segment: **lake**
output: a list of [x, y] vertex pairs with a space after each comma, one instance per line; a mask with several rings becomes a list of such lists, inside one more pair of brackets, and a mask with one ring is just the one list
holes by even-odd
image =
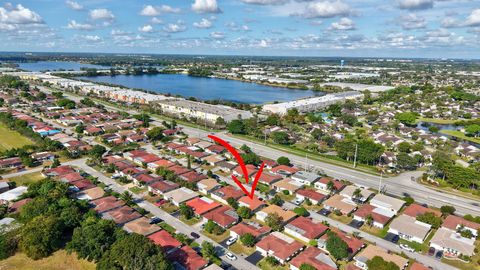
[[16, 63], [19, 67], [21, 69], [29, 71], [43, 71], [48, 70], [52, 71], [59, 70], [72, 70], [79, 71], [82, 67], [85, 68], [108, 69], [110, 67], [96, 65], [77, 62], [61, 61], [39, 61], [37, 62], [20, 62]]
[[203, 100], [222, 100], [252, 104], [262, 104], [277, 101], [281, 102], [294, 100], [311, 96], [320, 96], [324, 93], [307, 90], [298, 90], [286, 88], [265, 86], [259, 84], [230, 80], [213, 78], [195, 77], [179, 74], [157, 74], [155, 75], [124, 75], [108, 76], [86, 77], [78, 77], [78, 79], [121, 85], [131, 88], [136, 88], [143, 89], [165, 94], [180, 95], [187, 98], [192, 97]]

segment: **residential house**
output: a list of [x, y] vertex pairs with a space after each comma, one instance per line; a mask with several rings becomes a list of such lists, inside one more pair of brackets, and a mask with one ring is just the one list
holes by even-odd
[[328, 230], [328, 226], [325, 225], [320, 222], [317, 222], [311, 219], [304, 217], [298, 217], [285, 225], [284, 229], [284, 233], [288, 234], [307, 243], [311, 240], [317, 239], [322, 235]]
[[[318, 181], [314, 183], [315, 188], [323, 192], [328, 193], [333, 193], [341, 191], [345, 186], [341, 181], [331, 178], [327, 177], [323, 177], [318, 180]], [[329, 190], [329, 183], [332, 182], [333, 186], [333, 190]]]
[[357, 254], [361, 249], [365, 247], [365, 243], [359, 239], [352, 236], [348, 235], [344, 232], [334, 228], [331, 228], [329, 233], [327, 233], [320, 237], [317, 242], [318, 242], [318, 248], [328, 253], [328, 251], [326, 248], [326, 243], [331, 234], [333, 233], [335, 234], [347, 244], [348, 248], [349, 258], [351, 258]]
[[381, 208], [377, 208], [369, 204], [364, 204], [359, 207], [358, 210], [354, 212], [353, 217], [356, 220], [361, 221], [366, 223], [371, 219], [372, 224], [371, 225], [378, 228], [382, 229], [393, 217], [390, 212], [386, 212]]
[[235, 224], [239, 222], [239, 217], [234, 208], [224, 205], [221, 206], [216, 208], [208, 212], [203, 214], [203, 218], [206, 220], [210, 220], [212, 221], [221, 227], [225, 229], [230, 227]]
[[278, 215], [283, 219], [284, 224], [288, 223], [289, 222], [296, 217], [295, 213], [291, 211], [282, 209], [282, 208], [276, 205], [269, 205], [256, 213], [256, 218], [261, 221], [265, 223], [265, 218], [270, 214], [276, 213]]
[[304, 246], [303, 244], [286, 235], [279, 232], [273, 232], [260, 240], [256, 245], [256, 250], [261, 253], [262, 256], [269, 256], [273, 257], [278, 260], [282, 264], [284, 264], [290, 260], [301, 251], [303, 250]]
[[[369, 200], [375, 193], [374, 192], [367, 189], [357, 187], [352, 185], [347, 185], [340, 193], [340, 195], [353, 201], [358, 203], [362, 203], [362, 204]], [[360, 190], [360, 195], [354, 195], [357, 189]]]
[[232, 237], [236, 237], [238, 238], [243, 235], [249, 233], [257, 239], [259, 239], [264, 236], [271, 232], [271, 228], [265, 225], [262, 225], [258, 223], [252, 221], [248, 221], [248, 222], [243, 221], [235, 225], [230, 228], [230, 236]]
[[129, 206], [124, 205], [124, 206], [111, 210], [102, 214], [102, 218], [110, 220], [112, 220], [118, 225], [122, 225], [128, 222], [139, 218], [143, 216], [142, 215]]
[[390, 225], [388, 232], [397, 235], [404, 240], [416, 242], [422, 244], [424, 240], [430, 231], [432, 226], [423, 222], [419, 221], [414, 217], [402, 214], [393, 220]]
[[329, 256], [319, 249], [311, 246], [307, 248], [297, 256], [290, 261], [290, 270], [300, 270], [301, 264], [307, 264], [312, 266], [318, 270], [333, 270], [337, 269], [337, 265]]
[[259, 210], [265, 206], [266, 204], [265, 202], [259, 199], [257, 198], [259, 197], [254, 196], [251, 198], [248, 196], [243, 196], [238, 200], [239, 206], [243, 206], [247, 207], [253, 212], [255, 212]]
[[204, 268], [210, 263], [195, 252], [190, 246], [184, 246], [168, 254], [167, 258], [172, 262], [175, 269], [194, 270], [199, 270]]
[[297, 199], [305, 200], [308, 199], [312, 204], [317, 205], [324, 201], [327, 197], [327, 196], [314, 190], [308, 189], [300, 189], [296, 191], [296, 195], [295, 193]]
[[181, 204], [199, 196], [200, 195], [196, 192], [187, 188], [183, 187], [182, 186], [181, 188], [168, 192], [164, 194], [164, 198], [172, 202], [175, 206], [179, 207], [180, 205]]
[[192, 208], [192, 209], [197, 216], [201, 216], [207, 213], [208, 212], [213, 210], [223, 205], [207, 197], [198, 197], [193, 199], [186, 202], [186, 205]]
[[370, 204], [378, 208], [381, 208], [392, 213], [393, 215], [397, 215], [405, 203], [405, 201], [398, 199], [382, 194], [377, 194], [370, 200]]
[[315, 182], [319, 180], [321, 178], [318, 174], [310, 172], [304, 171], [299, 171], [297, 172], [291, 176], [291, 178], [301, 184], [309, 186], [313, 186]]
[[166, 231], [164, 230], [160, 230], [148, 236], [149, 239], [153, 241], [156, 245], [160, 246], [167, 255], [171, 253], [176, 250], [182, 246], [182, 243], [176, 239]]
[[216, 190], [211, 193], [211, 197], [216, 200], [223, 203], [224, 204], [228, 204], [228, 198], [232, 198], [237, 201], [239, 199], [244, 196], [244, 192], [240, 190], [229, 185]]
[[357, 207], [357, 205], [352, 201], [338, 194], [336, 194], [331, 197], [323, 202], [324, 207], [329, 210], [332, 211], [340, 211], [342, 215], [347, 215], [353, 212]]
[[211, 194], [214, 190], [218, 189], [220, 186], [216, 180], [215, 179], [207, 178], [208, 179], [199, 180], [201, 181], [197, 182], [197, 187], [199, 192], [205, 195]]
[[153, 224], [150, 224], [150, 220], [144, 217], [139, 218], [126, 223], [123, 227], [127, 232], [132, 233], [136, 233], [141, 235], [148, 236], [162, 229], [158, 226]]
[[303, 184], [299, 183], [299, 182], [289, 178], [286, 178], [276, 182], [272, 185], [274, 189], [278, 192], [282, 192], [287, 191], [290, 193], [288, 194], [293, 194], [299, 189], [303, 187]]
[[101, 214], [108, 211], [121, 207], [126, 204], [121, 200], [118, 200], [116, 197], [112, 196], [107, 196], [109, 197], [105, 197], [90, 201], [90, 203], [93, 207], [93, 208], [97, 213]]
[[373, 257], [378, 256], [384, 260], [388, 262], [392, 262], [396, 265], [402, 270], [408, 266], [409, 260], [405, 258], [390, 252], [379, 247], [375, 245], [369, 245], [362, 251], [354, 257], [355, 265], [360, 268], [366, 270], [376, 270], [374, 269], [369, 269], [367, 265], [367, 261], [373, 259]]
[[152, 192], [158, 195], [163, 195], [168, 192], [172, 191], [180, 187], [179, 186], [178, 184], [168, 180], [161, 180], [153, 183], [148, 186], [148, 191], [151, 192]]

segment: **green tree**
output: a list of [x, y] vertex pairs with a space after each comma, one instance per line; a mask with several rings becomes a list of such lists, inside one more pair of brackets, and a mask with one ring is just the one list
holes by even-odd
[[410, 112], [401, 112], [403, 113], [398, 113], [395, 115], [395, 119], [408, 126], [414, 126], [416, 125], [417, 115], [416, 113]]
[[315, 270], [317, 269], [313, 266], [306, 263], [302, 263], [299, 269], [300, 270]]
[[165, 137], [163, 133], [164, 130], [162, 128], [158, 127], [153, 127], [153, 128], [148, 131], [147, 130], [146, 136], [147, 136], [149, 140], [154, 141], [159, 141], [163, 139]]
[[445, 217], [449, 215], [454, 214], [456, 210], [455, 207], [448, 205], [443, 205], [445, 206], [441, 206], [440, 210], [443, 216]]
[[397, 147], [399, 152], [408, 153], [410, 153], [411, 149], [411, 145], [407, 142], [401, 142]]
[[206, 259], [213, 260], [218, 257], [217, 256], [214, 245], [211, 243], [207, 241], [203, 241], [201, 245], [201, 250], [202, 256]]
[[237, 208], [237, 213], [240, 217], [244, 219], [248, 219], [252, 216], [252, 212], [251, 212], [250, 208], [249, 208], [245, 206], [241, 206]]
[[125, 192], [121, 194], [120, 198], [128, 205], [132, 205], [134, 201], [133, 195], [128, 191], [123, 191]]
[[14, 231], [4, 232], [0, 233], [0, 260], [3, 260], [15, 254], [15, 252], [17, 248], [19, 238], [17, 234], [18, 234], [17, 230], [12, 230]]
[[225, 122], [224, 118], [220, 117], [218, 117], [215, 122], [215, 125], [218, 126], [225, 126], [226, 122]]
[[279, 231], [283, 228], [283, 224], [284, 222], [283, 218], [276, 213], [269, 213], [265, 219], [265, 222], [271, 229], [275, 231]]
[[238, 119], [234, 120], [232, 120], [229, 124], [228, 122], [227, 129], [228, 131], [233, 134], [246, 134], [244, 122], [241, 120], [236, 120]]
[[117, 240], [105, 254], [97, 264], [97, 269], [101, 270], [120, 269], [134, 269], [157, 270], [172, 270], [173, 268], [168, 260], [166, 259], [162, 249], [147, 238], [134, 232], [133, 234], [128, 234]]
[[84, 132], [85, 128], [85, 126], [81, 123], [79, 124], [75, 127], [75, 132], [79, 134], [82, 134]]
[[286, 132], [278, 131], [270, 133], [270, 136], [273, 140], [274, 142], [279, 144], [286, 145], [291, 144], [291, 142], [289, 136]]
[[[337, 260], [343, 259], [348, 257], [348, 246], [346, 242], [341, 239], [338, 235], [332, 232], [329, 232], [327, 241], [326, 242], [326, 248], [333, 257]], [[376, 268], [371, 268], [374, 269]]]
[[116, 240], [119, 235], [122, 235], [123, 231], [119, 230], [114, 222], [110, 220], [99, 219], [94, 217], [90, 217], [83, 222], [80, 227], [75, 228], [73, 232], [72, 239], [67, 245], [67, 250], [76, 252], [79, 258], [85, 259], [89, 261], [99, 261], [105, 253]]
[[270, 201], [270, 203], [278, 206], [282, 206], [283, 204], [283, 200], [277, 195], [275, 195]]
[[290, 165], [290, 161], [289, 158], [282, 156], [277, 159], [277, 163], [280, 165], [288, 165], [286, 166]]
[[465, 127], [465, 131], [467, 136], [472, 136], [476, 137], [480, 136], [480, 125], [478, 124], [473, 124]]
[[204, 230], [208, 233], [218, 235], [222, 234], [224, 230], [218, 225], [212, 221], [210, 220], [209, 219], [205, 225]]
[[297, 215], [305, 217], [309, 216], [310, 212], [309, 214], [308, 210], [303, 207], [297, 207], [293, 210]]
[[227, 197], [227, 202], [232, 208], [237, 209], [239, 206], [238, 201], [231, 197], [229, 197], [228, 199]]
[[106, 154], [106, 150], [107, 151], [105, 147], [101, 145], [94, 145], [88, 153], [91, 157], [96, 159], [100, 159], [105, 152]]
[[60, 219], [52, 215], [48, 216], [41, 215], [34, 218], [31, 221], [24, 225], [21, 231], [21, 238], [19, 245], [23, 252], [30, 258], [37, 260], [49, 256], [61, 246], [62, 241], [61, 241], [63, 230], [62, 223]]
[[280, 125], [280, 117], [276, 114], [271, 114], [267, 117], [266, 122], [266, 124], [270, 126], [276, 126]]
[[434, 213], [430, 212], [426, 212], [426, 213], [419, 215], [415, 218], [419, 221], [429, 224], [435, 229], [439, 228], [442, 223], [442, 219], [441, 218], [436, 216]]
[[240, 236], [240, 240], [242, 243], [243, 244], [248, 247], [253, 247], [255, 245], [256, 241], [255, 237], [251, 234], [250, 233], [246, 233]]
[[188, 220], [192, 218], [194, 216], [194, 212], [192, 208], [184, 203], [182, 203], [179, 208], [179, 211], [182, 216], [186, 219]]
[[385, 261], [382, 257], [378, 256], [375, 256], [371, 259], [366, 262], [368, 269], [383, 270], [400, 270], [400, 268], [394, 263], [389, 261]]
[[409, 156], [407, 153], [401, 152], [396, 157], [397, 161], [396, 159], [397, 166], [401, 169], [409, 170], [413, 170], [416, 169], [417, 165], [417, 160], [413, 157]]

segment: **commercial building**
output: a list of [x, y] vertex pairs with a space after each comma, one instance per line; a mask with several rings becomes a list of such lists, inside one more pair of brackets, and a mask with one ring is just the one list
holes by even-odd
[[340, 102], [350, 99], [358, 99], [363, 97], [363, 94], [355, 91], [348, 92], [344, 92], [332, 94], [328, 94], [320, 97], [316, 97], [286, 102], [274, 104], [268, 104], [263, 106], [263, 111], [271, 113], [275, 113], [281, 115], [287, 114], [287, 110], [296, 109], [300, 112], [307, 112], [314, 111], [325, 108], [329, 105]]
[[223, 118], [227, 122], [237, 119], [247, 119], [252, 117], [252, 113], [248, 111], [240, 110], [231, 107], [220, 105], [214, 105], [198, 102], [181, 99], [174, 99], [170, 100], [166, 100], [158, 101], [157, 105], [164, 113], [173, 115], [177, 117], [183, 117], [200, 119], [207, 122], [211, 123], [215, 123], [218, 118]]

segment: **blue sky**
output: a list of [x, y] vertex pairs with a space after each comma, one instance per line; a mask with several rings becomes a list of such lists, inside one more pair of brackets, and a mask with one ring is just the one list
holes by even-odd
[[129, 0], [23, 0], [25, 1], [0, 2], [0, 51], [13, 51], [81, 52], [211, 54], [264, 55], [326, 56], [480, 58], [480, 0], [173, 0], [151, 1]]

